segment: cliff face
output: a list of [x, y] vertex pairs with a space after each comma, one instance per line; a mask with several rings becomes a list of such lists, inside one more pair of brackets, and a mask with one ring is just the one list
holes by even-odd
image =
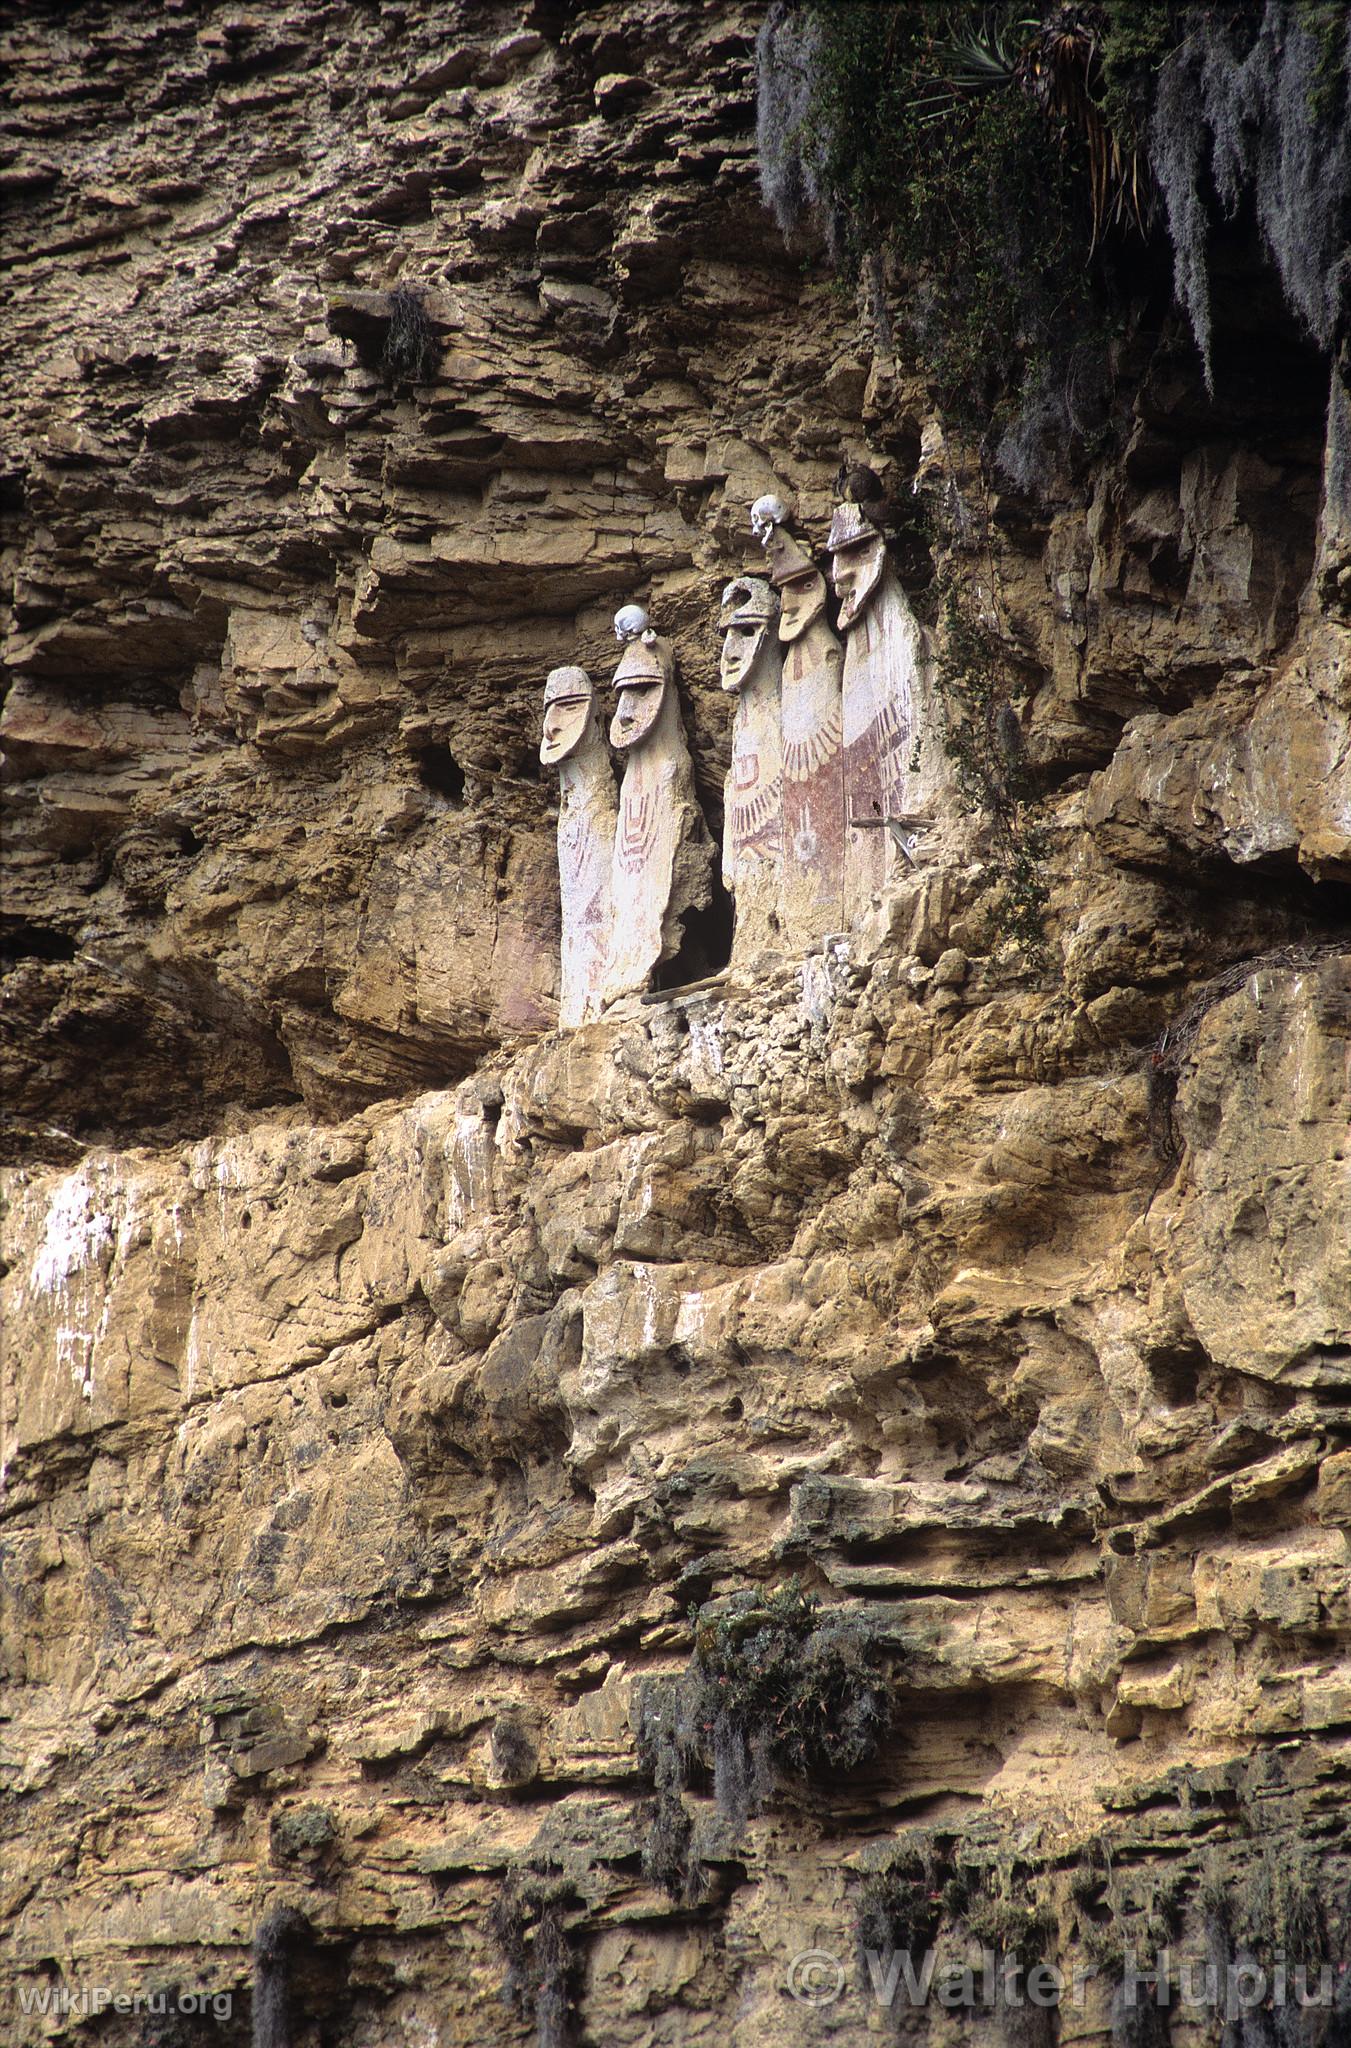
[[[861, 2041], [889, 2023], [855, 1971], [856, 1922], [953, 1961], [984, 1948], [1092, 1972], [1043, 2039], [1106, 2040], [1126, 1953], [1344, 1964], [1351, 1771], [1347, 882], [1351, 876], [1345, 388], [1256, 296], [1220, 335], [1216, 402], [1171, 328], [1144, 362], [1117, 449], [1041, 504], [1000, 493], [810, 252], [785, 253], [759, 204], [752, 142], [756, 7], [736, 5], [352, 7], [60, 9], [14, 30], [1, 178], [11, 197], [5, 882], [6, 1366], [1, 1411], [7, 1837], [0, 1972], [5, 2039], [86, 2038], [79, 2017], [23, 2009], [42, 1986], [215, 1995], [182, 2039], [451, 2044], [561, 2038], [614, 2043]], [[674, 643], [701, 796], [717, 830], [729, 716], [717, 679], [717, 593], [751, 559], [746, 508], [775, 488], [819, 547], [843, 458], [932, 507], [941, 568], [992, 619], [1024, 696], [1023, 743], [1046, 796], [1047, 957], [1033, 961], [1003, 932], [975, 820], [967, 857], [919, 860], [867, 931], [759, 977], [681, 988], [558, 1035], [554, 788], [535, 758], [544, 673], [574, 660], [609, 681], [614, 607], [640, 594]], [[691, 1657], [691, 1604], [792, 1578], [855, 1615], [895, 1707], [885, 1743], [862, 1769], [784, 1784], [742, 1825], [696, 1762], [682, 1794], [699, 1897], [662, 1887], [643, 1708]], [[914, 2039], [976, 2040], [1037, 2017], [963, 2008], [906, 2021]], [[423, 295], [436, 359], [402, 377], [400, 286]], [[177, 2041], [155, 2015], [108, 2014], [100, 2042]], [[792, 1959], [813, 1949], [846, 1969], [822, 2003]], [[726, 956], [714, 916], [681, 966], [689, 984]], [[1213, 2007], [1175, 2019], [1176, 2042], [1214, 2038]], [[1285, 2040], [1335, 2038], [1326, 2003]]]

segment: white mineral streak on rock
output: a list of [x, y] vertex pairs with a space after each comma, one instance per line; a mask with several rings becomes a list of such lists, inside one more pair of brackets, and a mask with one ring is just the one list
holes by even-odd
[[109, 1185], [95, 1186], [88, 1163], [84, 1163], [57, 1186], [47, 1213], [42, 1239], [31, 1265], [29, 1285], [37, 1293], [51, 1293], [66, 1286], [71, 1276], [102, 1257], [114, 1242], [114, 1224], [108, 1207]]
[[457, 1109], [447, 1158], [447, 1225], [449, 1234], [462, 1229], [470, 1220], [491, 1209], [493, 1193], [493, 1167], [496, 1144], [495, 1130], [487, 1118], [482, 1104], [476, 1101], [466, 1108]]
[[29, 1268], [28, 1285], [31, 1294], [56, 1297], [59, 1318], [53, 1334], [58, 1365], [73, 1374], [85, 1399], [92, 1399], [96, 1353], [108, 1326], [113, 1278], [140, 1234], [141, 1224], [133, 1191], [127, 1187], [117, 1163], [110, 1161], [86, 1161], [57, 1185], [45, 1217], [42, 1238]]
[[203, 1364], [199, 1323], [199, 1304], [194, 1300], [190, 1314], [189, 1326], [185, 1343], [183, 1389], [185, 1405], [191, 1405], [196, 1395], [199, 1369]]
[[711, 1077], [720, 1077], [724, 1071], [724, 1058], [721, 1016], [704, 1011], [692, 1011], [689, 1016], [690, 1064], [692, 1075], [696, 1076], [701, 1070]]

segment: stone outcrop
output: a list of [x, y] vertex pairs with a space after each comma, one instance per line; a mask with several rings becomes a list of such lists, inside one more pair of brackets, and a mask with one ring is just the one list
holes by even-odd
[[[6, 1105], [0, 1776], [0, 2034], [20, 2044], [88, 2037], [41, 1989], [217, 1997], [223, 2042], [290, 2008], [296, 2042], [524, 2043], [566, 2008], [578, 2043], [864, 2043], [892, 2028], [856, 1955], [860, 1931], [953, 1963], [984, 1948], [1085, 1973], [1054, 2024], [1065, 2044], [1122, 2040], [1127, 1955], [1331, 1965], [1346, 2005], [1351, 1592], [1347, 603], [1351, 533], [1323, 441], [1327, 367], [1269, 337], [1280, 372], [1209, 404], [1162, 337], [1118, 450], [1035, 505], [991, 483], [882, 338], [768, 233], [754, 181], [754, 7], [343, 9], [294, 5], [30, 14], [10, 30], [7, 657]], [[1008, 939], [979, 817], [903, 865], [865, 926], [720, 978], [712, 912], [689, 980], [558, 1032], [557, 782], [538, 762], [540, 680], [560, 661], [610, 674], [614, 607], [638, 590], [672, 641], [699, 800], [717, 834], [730, 745], [714, 611], [729, 579], [765, 567], [746, 508], [775, 491], [819, 557], [844, 457], [950, 515], [936, 554], [996, 621], [1048, 841], [1045, 958]], [[782, 1781], [740, 1822], [705, 1759], [662, 1782], [649, 1716], [702, 1650], [692, 1609], [793, 1580], [853, 1622], [893, 1706], [887, 1737], [857, 1769]], [[973, 2007], [904, 2019], [910, 2039], [977, 2043], [1008, 2019]], [[109, 2048], [177, 2038], [153, 2017], [107, 2012]], [[1213, 2011], [1173, 2021], [1177, 2044], [1214, 2039]], [[1332, 2004], [1310, 2009], [1309, 2041], [1336, 2039]]]

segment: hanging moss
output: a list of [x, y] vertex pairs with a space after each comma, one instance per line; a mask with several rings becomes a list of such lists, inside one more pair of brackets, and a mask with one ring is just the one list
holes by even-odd
[[381, 359], [381, 369], [391, 388], [406, 382], [427, 382], [435, 372], [440, 352], [422, 294], [413, 289], [399, 286], [392, 294], [390, 320]]
[[960, 1922], [982, 1946], [1027, 1970], [1046, 1959], [1055, 1946], [1056, 1920], [1030, 1865], [1003, 1844], [991, 1851], [973, 1845], [954, 1852], [954, 1868], [943, 1891], [944, 1914]]
[[651, 1688], [640, 1707], [640, 1752], [658, 1787], [657, 1815], [664, 1844], [650, 1843], [651, 1874], [686, 1879], [674, 1854], [677, 1823], [670, 1804], [695, 1763], [711, 1772], [718, 1809], [738, 1832], [765, 1803], [804, 1781], [859, 1767], [876, 1755], [891, 1723], [891, 1699], [880, 1647], [862, 1613], [824, 1608], [795, 1581], [769, 1596], [741, 1594], [715, 1611], [701, 1609], [695, 1617], [696, 1647], [685, 1675], [661, 1694]]
[[889, 1859], [869, 1874], [854, 1893], [855, 1933], [866, 1976], [871, 1959], [906, 1956], [909, 1983], [927, 1983], [926, 1964], [943, 1936], [955, 1937], [958, 1954], [967, 1954], [972, 1941], [996, 1959], [994, 1986], [1000, 2028], [995, 2038], [1012, 2048], [1049, 2048], [1054, 2035], [1051, 2011], [1024, 1997], [1018, 1976], [1053, 1960], [1057, 1952], [1057, 1923], [1042, 1879], [998, 1827], [987, 1824], [976, 1833], [915, 1832], [900, 1843]]
[[865, 1877], [854, 1898], [856, 1936], [860, 1950], [882, 1956], [890, 1953], [910, 1955], [917, 1974], [935, 1943], [943, 1919], [945, 1874], [937, 1845], [924, 1841], [900, 1849], [890, 1861]]
[[1269, 1970], [1279, 1959], [1291, 1966], [1317, 1966], [1329, 1960], [1330, 1946], [1317, 1873], [1311, 1856], [1297, 1845], [1270, 1843], [1241, 1870], [1222, 1877], [1217, 1867], [1208, 1872], [1202, 1888], [1202, 1904], [1213, 1944], [1225, 1952], [1226, 1964], [1249, 1951]]
[[698, 1903], [708, 1889], [706, 1876], [695, 1850], [693, 1823], [682, 1796], [689, 1766], [697, 1751], [685, 1715], [688, 1706], [684, 1687], [679, 1682], [649, 1683], [639, 1690], [637, 1718], [638, 1761], [653, 1783], [654, 1795], [642, 1851], [642, 1867], [646, 1879], [664, 1889], [673, 1902], [686, 1907]]
[[814, 153], [804, 145], [812, 117], [812, 100], [820, 65], [821, 23], [812, 12], [779, 4], [770, 11], [758, 39], [757, 96], [757, 123], [759, 170], [762, 194], [784, 235], [790, 235], [822, 200]]
[[1256, 22], [1253, 9], [1199, 10], [1190, 34], [1162, 67], [1149, 131], [1151, 157], [1166, 209], [1173, 250], [1176, 295], [1187, 313], [1210, 387], [1213, 383], [1211, 311], [1207, 254], [1212, 189], [1222, 215], [1232, 220], [1248, 200], [1288, 303], [1319, 346], [1330, 348], [1346, 295], [1351, 197], [1351, 33], [1347, 8], [1299, 7], [1271, 0]]
[[817, 215], [844, 270], [876, 281], [877, 252], [886, 250], [896, 275], [899, 314], [945, 405], [988, 430], [1006, 474], [1025, 487], [1046, 471], [1051, 453], [1092, 443], [1106, 423], [1115, 356], [1136, 314], [1129, 244], [1143, 248], [1159, 218], [1171, 240], [1174, 290], [1212, 377], [1207, 245], [1212, 218], [1250, 203], [1289, 304], [1320, 345], [1329, 348], [1346, 294], [1348, 200], [1351, 195], [1351, 32], [1345, 0], [1280, 0], [1197, 7], [1160, 0], [1106, 0], [1100, 5], [919, 7], [886, 0], [775, 0], [759, 38], [759, 138], [763, 189], [786, 231]]
[[[1068, 1899], [1079, 1922], [1079, 1937], [1095, 1968], [1118, 1986], [1151, 1968], [1154, 1959], [1172, 1944], [1182, 1931], [1189, 1880], [1184, 1872], [1150, 1867], [1118, 1867], [1103, 1843], [1087, 1844], [1069, 1878]], [[1143, 2048], [1153, 2037], [1155, 2006], [1142, 1999], [1134, 2025], [1141, 2030], [1129, 2048]]]
[[574, 1962], [565, 1922], [565, 1910], [573, 1898], [573, 1887], [552, 1864], [543, 1863], [509, 1869], [489, 1912], [488, 1929], [506, 1964], [504, 1994], [522, 2017], [535, 2023], [537, 2048], [565, 2048], [572, 2005], [571, 1984]]

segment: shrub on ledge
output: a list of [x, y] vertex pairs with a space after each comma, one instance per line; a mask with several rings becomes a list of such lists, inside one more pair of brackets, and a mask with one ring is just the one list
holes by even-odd
[[691, 1863], [689, 1835], [680, 1793], [693, 1764], [710, 1771], [718, 1809], [738, 1832], [759, 1808], [807, 1781], [858, 1768], [876, 1756], [892, 1722], [891, 1692], [881, 1648], [865, 1614], [855, 1609], [826, 1609], [795, 1580], [769, 1596], [747, 1593], [696, 1612], [694, 1650], [686, 1673], [673, 1685], [647, 1688], [639, 1711], [639, 1752], [657, 1787], [657, 1807], [644, 1864], [650, 1876], [688, 1903], [698, 1887]]

